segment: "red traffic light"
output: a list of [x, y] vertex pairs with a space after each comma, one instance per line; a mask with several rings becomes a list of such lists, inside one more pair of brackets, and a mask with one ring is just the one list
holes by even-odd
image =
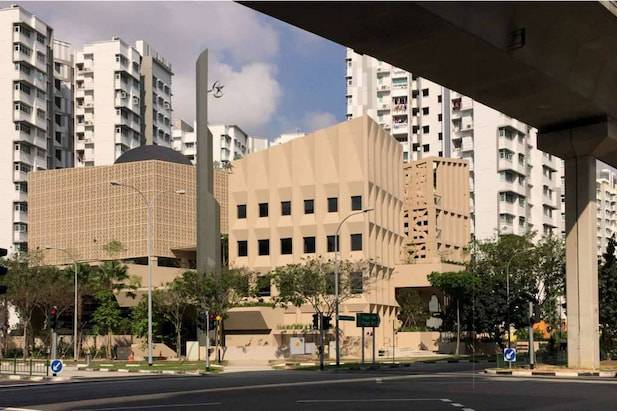
[[56, 316], [57, 314], [57, 306], [56, 308], [55, 306], [51, 308], [50, 312], [51, 316]]

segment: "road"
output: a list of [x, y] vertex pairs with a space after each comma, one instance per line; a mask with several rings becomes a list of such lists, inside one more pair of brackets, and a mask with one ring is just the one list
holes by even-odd
[[40, 410], [82, 410], [111, 411], [134, 410], [247, 410], [253, 411], [294, 410], [398, 410], [431, 411], [530, 410], [607, 410], [616, 408], [614, 392], [617, 387], [617, 379], [600, 379], [530, 378], [489, 376], [477, 373], [478, 369], [469, 364], [420, 364], [407, 368], [367, 371], [287, 371], [253, 372], [204, 376], [171, 376], [141, 377], [65, 383], [0, 386], [0, 407], [15, 407]]

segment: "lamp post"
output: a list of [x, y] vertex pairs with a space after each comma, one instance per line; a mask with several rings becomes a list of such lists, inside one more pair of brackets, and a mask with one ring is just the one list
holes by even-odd
[[338, 256], [340, 251], [339, 248], [339, 233], [342, 226], [349, 218], [355, 215], [366, 213], [375, 209], [373, 208], [367, 208], [369, 209], [360, 210], [349, 214], [339, 223], [334, 237], [335, 245], [335, 258], [334, 262], [335, 270], [335, 277], [334, 281], [335, 289], [335, 340], [336, 362], [336, 366], [340, 367], [340, 343], [339, 312], [339, 275]]
[[64, 253], [73, 261], [74, 269], [74, 320], [73, 329], [74, 355], [74, 359], [77, 363], [78, 357], [77, 358], [78, 345], [77, 339], [78, 335], [78, 325], [77, 327], [78, 319], [78, 267], [76, 259], [73, 256], [67, 249], [48, 246], [44, 248], [47, 250], [54, 250], [59, 251]]
[[[117, 181], [111, 181], [110, 184], [115, 187], [123, 187], [128, 188], [136, 192], [141, 198], [147, 210], [147, 225], [146, 229], [147, 251], [147, 290], [148, 312], [148, 365], [152, 366], [153, 362], [152, 357], [152, 283], [152, 222], [153, 206], [158, 197], [167, 191], [157, 191], [150, 201], [143, 192], [131, 185]], [[172, 193], [181, 195], [185, 194], [186, 190], [176, 190]]]

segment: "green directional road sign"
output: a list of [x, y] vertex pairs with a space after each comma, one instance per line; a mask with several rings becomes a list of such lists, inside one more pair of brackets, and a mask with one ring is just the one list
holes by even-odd
[[339, 321], [354, 321], [355, 319], [355, 317], [354, 316], [340, 315], [338, 317]]
[[356, 316], [356, 327], [366, 327], [368, 328], [373, 327], [379, 327], [380, 323], [380, 318], [378, 314], [372, 313], [357, 313]]

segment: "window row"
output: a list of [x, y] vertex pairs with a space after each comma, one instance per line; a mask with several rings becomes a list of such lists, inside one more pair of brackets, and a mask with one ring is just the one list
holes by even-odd
[[[312, 236], [303, 237], [303, 254], [314, 254], [316, 251], [316, 237]], [[281, 255], [291, 255], [293, 252], [293, 238], [281, 238], [279, 251]], [[350, 235], [350, 245], [351, 251], [362, 251], [363, 247], [362, 234], [357, 233]], [[270, 239], [260, 239], [257, 244], [258, 256], [265, 256], [270, 255]], [[340, 251], [340, 238], [336, 239], [334, 235], [326, 236], [327, 252], [334, 252], [338, 248]], [[248, 256], [248, 240], [238, 240], [237, 245], [238, 257], [244, 257]]]
[[[327, 199], [327, 207], [329, 213], [338, 212], [338, 197], [331, 197]], [[282, 216], [291, 215], [292, 209], [291, 201], [281, 201], [280, 206], [280, 212]], [[355, 211], [363, 209], [362, 204], [362, 196], [351, 196], [351, 210]], [[314, 214], [315, 208], [314, 199], [306, 199], [304, 202], [304, 214]], [[258, 203], [258, 217], [269, 217], [269, 203]], [[243, 219], [247, 218], [247, 204], [239, 204], [237, 207], [237, 219]]]

